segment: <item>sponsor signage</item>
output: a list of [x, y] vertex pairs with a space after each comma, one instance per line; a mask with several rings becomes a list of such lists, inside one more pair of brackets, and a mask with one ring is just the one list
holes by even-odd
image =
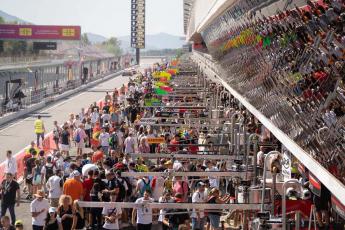
[[81, 34], [81, 26], [57, 26], [35, 25], [24, 25], [4, 24], [0, 24], [0, 39], [26, 40], [80, 40]]
[[36, 50], [56, 50], [57, 48], [57, 43], [55, 42], [34, 42], [33, 45], [33, 49]]
[[155, 123], [159, 120], [156, 118], [142, 118], [139, 123], [141, 125], [148, 125], [157, 124]]
[[149, 144], [158, 144], [165, 143], [165, 138], [163, 137], [159, 137], [157, 138], [147, 138]]
[[321, 195], [321, 183], [313, 174], [309, 172], [309, 187], [311, 191], [312, 191], [314, 195], [316, 195], [320, 197]]
[[145, 0], [132, 0], [131, 5], [131, 47], [136, 48], [144, 49], [145, 47]]

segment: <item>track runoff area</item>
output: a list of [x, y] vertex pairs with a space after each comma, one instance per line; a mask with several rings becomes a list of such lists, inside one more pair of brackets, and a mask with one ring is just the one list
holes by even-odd
[[[50, 201], [45, 207], [34, 211], [33, 224], [40, 227], [52, 223], [43, 221], [49, 212], [58, 216], [58, 225], [62, 224], [67, 229], [118, 229], [126, 228], [149, 229], [153, 228], [174, 229], [235, 228], [252, 229], [270, 224], [270, 216], [281, 216], [281, 210], [292, 218], [295, 214], [300, 218], [309, 217], [313, 205], [305, 193], [304, 199], [299, 199], [300, 203], [291, 206], [290, 200], [283, 202], [270, 194], [284, 194], [282, 183], [276, 175], [281, 169], [279, 161], [279, 152], [271, 151], [277, 148], [277, 142], [262, 142], [262, 135], [268, 134], [266, 129], [261, 133], [257, 131], [257, 120], [248, 118], [248, 114], [215, 83], [197, 74], [195, 64], [186, 60], [174, 60], [169, 63], [160, 63], [146, 69], [130, 78], [128, 83], [119, 88], [114, 88], [113, 92], [105, 95], [104, 99], [86, 109], [81, 114], [72, 114], [62, 127], [57, 127], [44, 138], [42, 145], [28, 149], [26, 156], [18, 166], [22, 168], [26, 188], [29, 192], [28, 199], [32, 199], [31, 208], [43, 204], [45, 197]], [[259, 147], [269, 153], [265, 160], [256, 158]], [[283, 220], [278, 218], [273, 223], [281, 228]], [[271, 171], [268, 176], [263, 167], [263, 161]], [[272, 177], [274, 186], [270, 183], [261, 185]], [[39, 128], [40, 121], [35, 121]]]

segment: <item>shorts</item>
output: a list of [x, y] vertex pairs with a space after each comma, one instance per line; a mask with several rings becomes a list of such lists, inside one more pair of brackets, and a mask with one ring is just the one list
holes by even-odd
[[84, 147], [85, 149], [85, 143], [83, 142], [78, 142], [80, 143], [76, 143], [76, 147], [79, 148], [83, 149]]
[[31, 185], [32, 185], [32, 176], [27, 176], [25, 180], [26, 184]]
[[34, 184], [32, 185], [41, 185], [42, 184], [41, 175], [36, 175], [33, 179], [32, 183]]
[[63, 151], [69, 151], [70, 150], [70, 146], [68, 145], [60, 144], [60, 150]]

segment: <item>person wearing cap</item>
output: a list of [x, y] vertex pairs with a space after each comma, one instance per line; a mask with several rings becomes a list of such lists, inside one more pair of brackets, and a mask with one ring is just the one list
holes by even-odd
[[24, 225], [22, 220], [18, 220], [16, 221], [14, 227], [15, 225], [15, 230], [23, 230], [24, 229]]
[[31, 202], [30, 207], [30, 211], [32, 215], [32, 229], [35, 230], [43, 230], [44, 225], [45, 223], [45, 219], [47, 215], [49, 208], [49, 203], [47, 199], [45, 199], [45, 195], [44, 191], [40, 190], [39, 189], [35, 195], [34, 193], [35, 199]]
[[71, 196], [72, 200], [73, 201], [78, 199], [79, 200], [83, 200], [83, 194], [84, 196], [83, 190], [83, 186], [81, 180], [81, 175], [79, 171], [78, 170], [74, 170], [71, 175], [71, 178], [66, 180], [63, 186], [63, 194]]
[[1, 200], [1, 216], [5, 216], [8, 208], [10, 213], [11, 219], [13, 226], [16, 220], [15, 211], [15, 206], [16, 202], [18, 207], [20, 203], [20, 188], [18, 183], [14, 180], [13, 181], [13, 176], [10, 172], [6, 172], [6, 178], [1, 184], [1, 188], [0, 186], [2, 199]]
[[48, 229], [61, 230], [63, 229], [61, 223], [58, 219], [57, 211], [55, 207], [50, 207], [48, 213], [47, 218], [46, 216], [45, 222], [44, 229]]
[[[198, 229], [203, 230], [204, 228], [205, 218], [203, 210], [197, 209], [193, 209], [193, 212], [191, 216], [192, 218], [192, 230]], [[193, 193], [192, 198], [192, 203], [204, 203], [206, 202], [205, 193], [204, 194], [205, 188], [205, 183], [204, 183], [200, 181], [196, 185], [197, 190]]]

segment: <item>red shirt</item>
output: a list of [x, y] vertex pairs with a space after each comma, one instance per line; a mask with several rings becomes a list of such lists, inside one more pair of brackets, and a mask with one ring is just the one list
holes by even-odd
[[86, 179], [85, 179], [83, 183], [84, 195], [84, 201], [91, 201], [90, 194], [90, 192], [93, 186], [93, 179], [89, 178], [88, 178]]
[[[169, 150], [172, 152], [174, 152], [178, 151], [179, 147], [178, 149], [178, 146], [169, 146]], [[170, 144], [175, 145], [179, 144], [179, 142], [177, 140], [173, 139], [170, 141]]]

